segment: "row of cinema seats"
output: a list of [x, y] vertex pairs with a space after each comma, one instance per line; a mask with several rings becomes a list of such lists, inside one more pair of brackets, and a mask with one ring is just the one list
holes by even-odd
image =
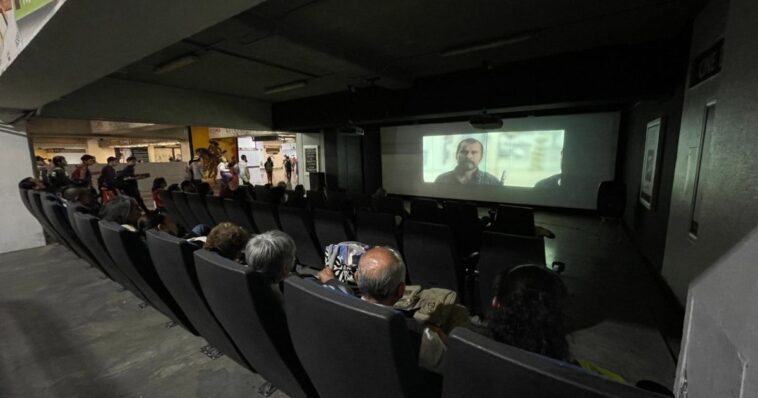
[[471, 225], [481, 225], [476, 208], [466, 204], [457, 204], [440, 210], [435, 201], [419, 199], [411, 201], [411, 215], [397, 224], [398, 213], [349, 207], [341, 209], [317, 207], [297, 207], [274, 204], [256, 200], [245, 201], [173, 191], [160, 193], [165, 209], [187, 229], [199, 222], [211, 226], [228, 220], [255, 233], [281, 229], [295, 239], [299, 264], [315, 269], [322, 269], [324, 262], [324, 249], [329, 244], [355, 240], [371, 245], [383, 245], [398, 249], [402, 254], [407, 266], [409, 282], [426, 288], [439, 287], [456, 291], [463, 302], [474, 312], [484, 315], [493, 294], [491, 288], [496, 275], [502, 271], [524, 263], [545, 264], [544, 239], [534, 235], [534, 217], [532, 209], [501, 206], [494, 224], [497, 229], [484, 231], [480, 228], [466, 235], [476, 235], [478, 258], [455, 243], [460, 241], [455, 231], [462, 224], [442, 223], [443, 212], [448, 211], [447, 219], [458, 222], [462, 220]]
[[275, 387], [293, 397], [387, 397], [531, 396], [536, 397], [653, 397], [657, 395], [593, 375], [550, 359], [501, 344], [464, 329], [456, 329], [450, 334], [444, 374], [441, 379], [417, 366], [418, 330], [409, 330], [404, 315], [389, 308], [368, 303], [325, 288], [312, 281], [293, 276], [285, 280], [283, 300], [278, 290], [250, 268], [197, 247], [186, 241], [158, 231], [148, 231], [146, 240], [117, 224], [100, 220], [46, 193], [21, 190], [22, 201], [47, 232], [114, 281], [191, 333], [202, 336], [214, 347], [243, 367], [259, 374], [269, 382], [258, 392], [268, 396]]

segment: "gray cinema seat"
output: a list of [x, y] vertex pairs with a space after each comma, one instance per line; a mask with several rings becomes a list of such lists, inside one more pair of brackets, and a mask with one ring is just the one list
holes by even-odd
[[297, 354], [321, 397], [414, 397], [439, 396], [439, 389], [432, 385], [417, 364], [417, 350], [414, 346], [403, 314], [388, 307], [373, 304], [326, 288], [315, 282], [292, 276], [284, 281], [285, 305], [290, 332]]
[[174, 205], [184, 221], [187, 223], [187, 230], [190, 230], [201, 222], [196, 218], [189, 205], [187, 201], [187, 197], [185, 193], [180, 191], [173, 191], [170, 193], [173, 200]]
[[73, 215], [74, 222], [80, 235], [82, 241], [97, 259], [112, 279], [126, 288], [143, 301], [147, 301], [144, 295], [119, 267], [114, 263], [107, 251], [102, 240], [99, 228], [99, 223], [100, 219], [92, 215], [80, 212]]
[[296, 255], [299, 263], [314, 269], [322, 269], [324, 265], [324, 249], [319, 242], [314, 229], [313, 222], [309, 213], [306, 209], [302, 208], [281, 206], [279, 209], [279, 220], [283, 231], [292, 237], [296, 245]]
[[199, 223], [203, 224], [211, 228], [216, 225], [214, 220], [208, 211], [206, 207], [205, 200], [204, 196], [196, 193], [185, 193], [187, 203], [190, 209]]
[[458, 292], [459, 297], [463, 296], [462, 282], [463, 274], [454, 246], [453, 235], [448, 225], [406, 220], [404, 224], [404, 256], [411, 282], [425, 288], [436, 287], [445, 288]]
[[482, 234], [482, 244], [478, 263], [479, 279], [479, 303], [482, 315], [486, 315], [494, 293], [494, 281], [500, 272], [507, 271], [521, 264], [545, 264], [545, 258], [544, 237], [513, 235], [487, 231]]
[[266, 232], [272, 230], [281, 230], [278, 219], [277, 210], [276, 206], [259, 200], [249, 202], [252, 217], [259, 233]]
[[250, 369], [250, 365], [243, 359], [236, 347], [209, 308], [201, 289], [195, 268], [194, 253], [199, 247], [184, 240], [156, 230], [146, 232], [147, 245], [158, 275], [197, 331], [213, 346], [242, 366]]
[[214, 196], [206, 196], [205, 201], [208, 212], [212, 218], [215, 224], [219, 224], [225, 222], [232, 222], [224, 208], [224, 199], [220, 197]]
[[259, 232], [251, 216], [248, 203], [244, 201], [232, 199], [224, 199], [223, 201], [224, 209], [231, 222], [242, 227], [252, 234]]
[[192, 333], [198, 335], [196, 331], [163, 283], [157, 273], [145, 243], [139, 235], [126, 229], [120, 225], [113, 222], [100, 221], [99, 226], [104, 245], [114, 262], [134, 283], [144, 295], [152, 306], [157, 310]]
[[578, 367], [500, 343], [465, 328], [455, 328], [449, 336], [444, 373], [443, 398], [474, 397], [518, 397], [547, 398], [560, 397], [583, 398], [652, 398], [665, 396], [611, 380], [585, 371]]
[[285, 315], [277, 285], [272, 285], [263, 274], [207, 250], [199, 250], [194, 253], [198, 278], [207, 302], [217, 318], [232, 339], [247, 362], [264, 378], [274, 386], [292, 397], [313, 397], [317, 395], [293, 348], [290, 338]]

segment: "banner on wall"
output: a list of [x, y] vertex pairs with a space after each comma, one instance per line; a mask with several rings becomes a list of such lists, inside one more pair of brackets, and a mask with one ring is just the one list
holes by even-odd
[[15, 18], [11, 0], [0, 0], [0, 74], [3, 73], [13, 59], [15, 59], [19, 52], [21, 47], [21, 38]]
[[13, 6], [16, 20], [19, 21], [42, 8], [48, 4], [55, 2], [57, 0], [13, 0]]

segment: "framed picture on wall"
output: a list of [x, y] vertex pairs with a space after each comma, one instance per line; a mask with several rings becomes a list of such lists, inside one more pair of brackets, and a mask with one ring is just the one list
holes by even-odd
[[649, 122], [646, 127], [646, 136], [643, 156], [641, 180], [640, 191], [640, 195], [639, 199], [641, 204], [648, 209], [652, 209], [655, 198], [655, 186], [657, 171], [657, 166], [659, 155], [659, 147], [661, 127], [662, 121], [660, 117]]

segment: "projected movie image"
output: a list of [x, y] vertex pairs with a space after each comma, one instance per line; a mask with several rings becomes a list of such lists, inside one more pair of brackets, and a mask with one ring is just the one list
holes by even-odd
[[537, 188], [557, 188], [561, 186], [561, 168], [564, 137], [564, 130], [546, 130], [542, 131], [515, 131], [423, 136], [423, 178], [425, 183], [499, 186]]

